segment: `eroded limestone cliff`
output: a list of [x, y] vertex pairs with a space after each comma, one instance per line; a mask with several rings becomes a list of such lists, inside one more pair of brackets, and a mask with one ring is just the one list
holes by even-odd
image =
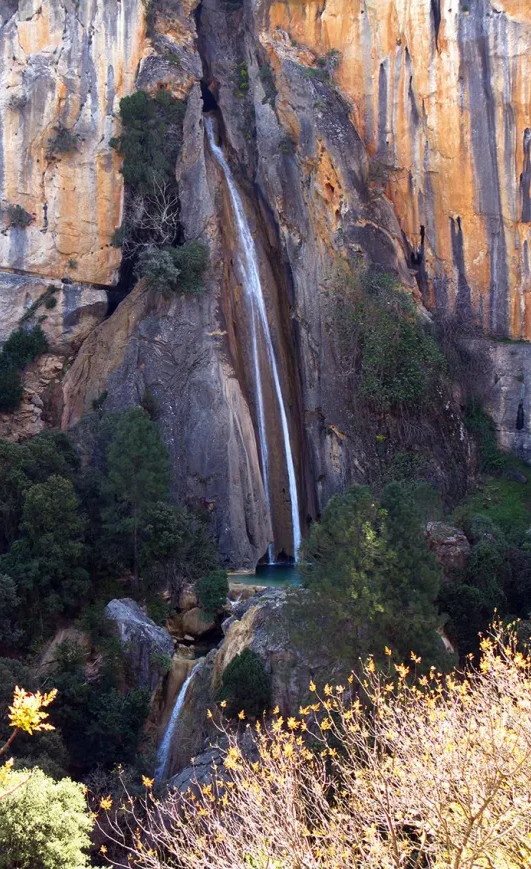
[[324, 3], [275, 0], [261, 20], [261, 39], [273, 53], [286, 35], [323, 56], [330, 51], [338, 51], [337, 80], [350, 101], [353, 121], [368, 150], [375, 174], [381, 172], [401, 225], [410, 257], [419, 258], [419, 274], [425, 297], [430, 304], [457, 304], [464, 315], [471, 309], [492, 332], [528, 337], [531, 333], [529, 246], [530, 242], [531, 120], [530, 76], [531, 10], [526, 0], [475, 0], [467, 4], [455, 0], [328, 0]]
[[[272, 516], [268, 515], [257, 437], [257, 413], [233, 222], [225, 182], [208, 149], [204, 128], [204, 110], [216, 117], [223, 147], [236, 179], [254, 237], [270, 327], [288, 414], [303, 526], [318, 514], [330, 495], [354, 481], [365, 481], [381, 458], [377, 445], [399, 435], [356, 418], [333, 327], [337, 275], [345, 261], [361, 257], [394, 273], [420, 304], [456, 311], [464, 321], [472, 315], [494, 333], [529, 337], [526, 302], [531, 280], [528, 265], [531, 102], [529, 87], [530, 14], [518, 0], [476, 0], [468, 6], [449, 0], [328, 0], [324, 3], [150, 0], [94, 1], [79, 7], [69, 0], [10, 0], [0, 18], [0, 190], [4, 228], [0, 238], [0, 291], [3, 297], [20, 271], [27, 288], [22, 308], [27, 309], [52, 277], [60, 280], [65, 302], [42, 324], [57, 345], [57, 331], [64, 333], [49, 412], [28, 429], [12, 421], [9, 436], [30, 435], [44, 425], [75, 426], [106, 392], [105, 412], [137, 404], [147, 388], [158, 404], [160, 425], [174, 464], [176, 498], [208, 510], [224, 559], [234, 567], [254, 567], [274, 536], [276, 551], [293, 555], [288, 479], [272, 387], [264, 390], [272, 456]], [[123, 192], [120, 160], [110, 141], [119, 129], [119, 98], [141, 88], [153, 93], [162, 87], [187, 102], [182, 145], [177, 164], [182, 239], [202, 239], [211, 251], [204, 296], [165, 298], [139, 283], [104, 323], [105, 310], [89, 305], [91, 286], [115, 282], [120, 253], [109, 242], [121, 220]], [[469, 451], [456, 404], [434, 395], [434, 416], [422, 430], [409, 432], [403, 446], [429, 456], [433, 478], [456, 495], [465, 490]], [[20, 297], [0, 310], [2, 335], [21, 321]], [[72, 148], [52, 155], [49, 142], [58, 129], [70, 131]], [[10, 226], [8, 205], [21, 205], [33, 219], [27, 227]], [[504, 442], [510, 446], [517, 426], [506, 415]], [[522, 392], [524, 429], [531, 415], [528, 392]]]

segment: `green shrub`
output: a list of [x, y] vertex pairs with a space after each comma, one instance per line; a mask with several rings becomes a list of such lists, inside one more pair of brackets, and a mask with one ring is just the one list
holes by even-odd
[[246, 649], [241, 653], [235, 656], [223, 672], [222, 683], [217, 696], [217, 700], [227, 702], [226, 710], [229, 715], [236, 716], [243, 709], [248, 716], [259, 716], [270, 708], [272, 692], [270, 676], [266, 672], [260, 657], [250, 649]]
[[33, 220], [33, 216], [18, 204], [10, 204], [5, 208], [10, 228], [11, 227], [20, 228], [25, 228], [30, 225]]
[[46, 297], [44, 304], [45, 304], [45, 308], [50, 310], [55, 308], [57, 305], [57, 299], [55, 296], [51, 296], [47, 298]]
[[68, 128], [62, 124], [59, 124], [54, 127], [54, 133], [48, 141], [48, 145], [47, 150], [48, 156], [54, 156], [60, 154], [65, 154], [71, 152], [77, 148], [77, 136]]
[[325, 645], [337, 661], [355, 666], [361, 656], [370, 653], [382, 661], [384, 646], [390, 647], [398, 660], [406, 660], [414, 648], [427, 664], [444, 663], [441, 644], [436, 632], [440, 624], [437, 601], [441, 579], [441, 566], [426, 544], [422, 514], [409, 487], [403, 484], [393, 483], [385, 487], [379, 501], [367, 487], [353, 486], [344, 493], [331, 498], [323, 512], [320, 521], [314, 524], [301, 550], [301, 571], [307, 591], [294, 601], [298, 608], [298, 620], [304, 630], [316, 637], [315, 645]]
[[161, 90], [153, 97], [143, 91], [138, 91], [120, 101], [120, 111], [122, 122], [122, 132], [119, 138], [113, 142], [124, 159], [122, 170], [125, 182], [133, 189], [142, 192], [149, 192], [155, 178], [175, 184], [175, 162], [182, 136], [182, 126], [185, 110], [185, 103], [173, 97], [168, 91]]
[[360, 270], [344, 277], [341, 289], [336, 294], [337, 303], [335, 325], [340, 347], [346, 366], [354, 370], [354, 392], [368, 404], [371, 410], [378, 413], [394, 412], [408, 408], [418, 414], [426, 404], [432, 402], [434, 392], [446, 375], [445, 361], [436, 341], [417, 317], [411, 296], [400, 289], [394, 277], [378, 270]]
[[149, 287], [154, 290], [163, 294], [170, 294], [176, 292], [187, 295], [200, 294], [203, 288], [202, 277], [208, 262], [208, 248], [201, 241], [192, 241], [176, 248], [150, 248], [140, 255], [135, 274], [140, 278], [146, 278]]
[[22, 398], [23, 392], [22, 382], [19, 371], [12, 365], [6, 362], [0, 353], [0, 412], [10, 412], [15, 410], [19, 405]]
[[236, 65], [235, 70], [234, 80], [236, 84], [237, 91], [236, 92], [240, 98], [246, 95], [249, 90], [249, 81], [248, 66], [246, 60]]
[[75, 869], [90, 866], [87, 851], [90, 845], [90, 835], [94, 822], [88, 813], [83, 786], [68, 779], [56, 782], [49, 778], [38, 768], [28, 771], [11, 772], [8, 777], [7, 788], [27, 779], [24, 784], [8, 796], [0, 800], [0, 869]]
[[228, 596], [229, 589], [226, 571], [219, 569], [201, 578], [196, 585], [196, 589], [202, 609], [207, 615], [212, 616], [216, 615], [225, 604]]
[[33, 329], [27, 330], [20, 328], [11, 333], [9, 337], [4, 344], [2, 350], [2, 357], [10, 364], [17, 368], [21, 369], [33, 361], [40, 355], [46, 352], [48, 348], [48, 341], [41, 327], [36, 325]]
[[56, 671], [53, 677], [53, 683], [59, 692], [54, 707], [54, 724], [59, 728], [68, 750], [72, 766], [80, 773], [86, 773], [99, 765], [108, 769], [118, 764], [131, 762], [135, 758], [149, 709], [149, 691], [135, 690], [123, 694], [115, 685], [122, 675], [122, 650], [119, 643], [116, 650], [113, 637], [99, 636], [97, 647], [102, 656], [103, 662], [98, 681], [87, 681], [84, 670], [84, 653], [75, 643], [64, 643], [58, 650]]

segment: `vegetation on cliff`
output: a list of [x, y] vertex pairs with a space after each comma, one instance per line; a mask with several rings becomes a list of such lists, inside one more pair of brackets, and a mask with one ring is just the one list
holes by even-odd
[[467, 478], [467, 450], [462, 438], [460, 412], [451, 394], [448, 362], [433, 324], [420, 316], [409, 293], [405, 292], [395, 276], [377, 268], [369, 268], [362, 262], [352, 261], [339, 267], [331, 281], [329, 329], [346, 398], [342, 408], [344, 431], [360, 446], [368, 483], [377, 488], [402, 476], [426, 481], [441, 493], [446, 503], [453, 503], [465, 494]]
[[41, 327], [38, 325], [29, 330], [19, 328], [11, 333], [4, 343], [0, 356], [0, 412], [9, 412], [15, 410], [18, 406], [22, 397], [22, 381], [20, 372], [29, 364], [48, 349], [48, 342]]
[[451, 659], [444, 653], [437, 631], [444, 621], [439, 614], [437, 602], [442, 576], [441, 567], [433, 553], [429, 552], [424, 535], [423, 518], [413, 493], [403, 484], [394, 483], [386, 486], [379, 499], [366, 487], [356, 486], [330, 500], [318, 523], [313, 526], [301, 552], [301, 570], [307, 591], [292, 594], [293, 616], [311, 633], [313, 645], [326, 648], [336, 661], [354, 666], [360, 656], [370, 652], [382, 661], [385, 646], [392, 648], [396, 661], [405, 661], [414, 648], [427, 664], [449, 665]]

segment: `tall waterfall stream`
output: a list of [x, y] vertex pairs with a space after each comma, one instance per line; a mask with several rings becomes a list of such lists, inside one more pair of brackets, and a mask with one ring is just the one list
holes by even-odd
[[[251, 341], [257, 408], [257, 420], [264, 488], [267, 505], [271, 516], [271, 498], [269, 478], [269, 461], [262, 382], [258, 346], [260, 330], [266, 346], [271, 375], [278, 404], [288, 476], [293, 534], [293, 549], [296, 562], [301, 539], [300, 518], [296, 476], [286, 410], [281, 387], [276, 357], [268, 321], [258, 264], [256, 246], [246, 217], [244, 208], [231, 171], [222, 149], [216, 143], [213, 119], [207, 116], [205, 122], [208, 139], [212, 154], [223, 172], [229, 192], [238, 236], [238, 261], [242, 274], [245, 297], [249, 306], [251, 326]], [[269, 546], [269, 560], [271, 564], [274, 560], [273, 546]]]
[[176, 699], [173, 710], [157, 752], [157, 762], [155, 772], [155, 777], [156, 781], [164, 781], [169, 759], [173, 736], [182, 706], [184, 702], [187, 690], [195, 672], [200, 659], [193, 668], [184, 683]]

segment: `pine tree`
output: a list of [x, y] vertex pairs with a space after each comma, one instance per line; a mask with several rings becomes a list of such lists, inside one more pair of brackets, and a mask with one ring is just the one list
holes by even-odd
[[440, 587], [441, 567], [427, 547], [419, 511], [411, 495], [401, 484], [390, 484], [384, 491], [380, 502], [366, 487], [354, 486], [343, 494], [332, 498], [303, 546], [301, 557], [303, 578], [308, 593], [294, 596], [295, 605], [299, 610], [298, 620], [309, 630], [320, 635], [319, 642], [337, 659], [355, 665], [360, 655], [370, 653], [383, 660], [385, 645], [391, 647], [397, 659], [407, 659], [412, 651], [431, 664], [443, 657], [442, 645], [436, 631], [440, 624], [436, 600]]
[[116, 423], [112, 439], [107, 451], [108, 474], [106, 487], [113, 503], [106, 513], [106, 523], [129, 539], [133, 576], [138, 580], [139, 556], [139, 534], [143, 518], [150, 507], [157, 502], [167, 501], [170, 477], [170, 465], [168, 453], [161, 440], [155, 423], [141, 407], [135, 407], [121, 414]]

